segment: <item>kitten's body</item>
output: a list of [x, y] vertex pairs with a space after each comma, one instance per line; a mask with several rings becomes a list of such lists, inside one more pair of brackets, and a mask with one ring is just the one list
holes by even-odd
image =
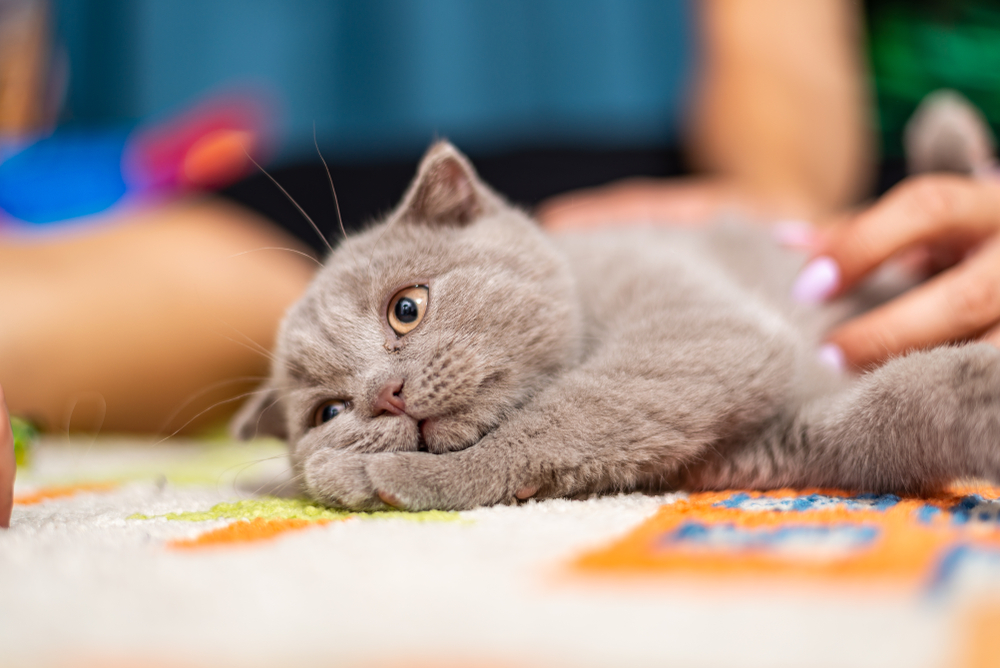
[[[271, 382], [237, 419], [243, 436], [261, 429], [288, 439], [293, 463], [309, 494], [332, 505], [351, 507], [463, 508], [524, 498], [575, 495], [634, 489], [812, 486], [903, 492], [928, 491], [962, 475], [1000, 479], [1000, 351], [985, 345], [942, 348], [901, 357], [858, 379], [841, 376], [817, 363], [816, 350], [822, 331], [852, 308], [846, 302], [822, 308], [797, 305], [789, 298], [791, 282], [803, 258], [778, 248], [763, 231], [729, 225], [702, 231], [621, 228], [549, 239], [522, 212], [510, 207], [480, 182], [464, 158], [446, 143], [432, 148], [403, 203], [384, 223], [344, 242], [283, 323]], [[392, 323], [394, 298], [414, 285], [427, 286], [427, 309], [412, 331], [400, 335]]]

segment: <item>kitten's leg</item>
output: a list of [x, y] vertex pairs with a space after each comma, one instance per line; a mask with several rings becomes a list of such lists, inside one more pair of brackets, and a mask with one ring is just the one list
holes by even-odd
[[714, 443], [742, 432], [756, 433], [787, 400], [799, 350], [790, 332], [750, 320], [721, 330], [718, 340], [703, 332], [684, 341], [679, 337], [657, 349], [626, 339], [560, 379], [502, 425], [466, 450], [438, 455], [421, 452], [357, 454], [329, 449], [318, 450], [304, 464], [307, 489], [316, 497], [331, 504], [356, 508], [376, 508], [386, 504], [409, 509], [461, 509], [533, 496], [548, 497], [632, 489], [656, 479], [674, 480], [682, 469], [701, 459]]
[[736, 446], [693, 472], [685, 485], [692, 488], [755, 487], [833, 487], [872, 492], [923, 493], [933, 491], [960, 477], [980, 477], [1000, 482], [1000, 351], [986, 343], [953, 347], [944, 347], [895, 359], [862, 378], [849, 392], [807, 405], [792, 418], [774, 421], [758, 441], [742, 448]]

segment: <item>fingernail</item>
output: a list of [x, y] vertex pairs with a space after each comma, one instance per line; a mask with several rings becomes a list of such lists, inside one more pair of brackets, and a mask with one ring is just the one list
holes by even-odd
[[783, 246], [798, 249], [811, 249], [818, 243], [818, 235], [814, 227], [808, 222], [801, 220], [782, 220], [774, 224], [771, 229], [772, 236], [776, 242]]
[[995, 181], [1000, 179], [1000, 165], [996, 161], [992, 161], [984, 166], [980, 166], [973, 169], [972, 176], [978, 179]]
[[795, 301], [804, 304], [816, 304], [824, 301], [836, 291], [840, 282], [840, 270], [836, 262], [828, 256], [820, 256], [809, 262], [798, 276], [792, 288], [792, 296]]
[[817, 353], [817, 357], [820, 363], [839, 373], [843, 373], [846, 367], [845, 355], [840, 347], [832, 343], [828, 343], [821, 346]]

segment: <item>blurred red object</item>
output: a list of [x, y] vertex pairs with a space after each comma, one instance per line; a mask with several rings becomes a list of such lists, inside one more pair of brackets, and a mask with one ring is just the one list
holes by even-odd
[[213, 96], [165, 122], [137, 128], [131, 137], [122, 162], [123, 174], [128, 185], [142, 190], [215, 189], [229, 184], [246, 174], [254, 166], [251, 160], [262, 161], [270, 149], [271, 126], [269, 108], [261, 96], [246, 94], [225, 94]]

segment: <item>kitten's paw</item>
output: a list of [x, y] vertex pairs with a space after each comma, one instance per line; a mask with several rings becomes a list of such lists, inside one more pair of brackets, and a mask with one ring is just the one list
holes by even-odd
[[498, 456], [494, 449], [480, 444], [466, 450], [440, 454], [417, 452], [373, 453], [350, 453], [333, 449], [318, 451], [304, 462], [306, 490], [315, 498], [333, 506], [362, 510], [394, 508], [413, 511], [428, 510], [462, 510], [502, 503], [512, 503], [535, 496], [544, 497], [556, 494], [540, 493], [540, 487], [525, 478], [525, 469], [516, 465], [516, 460]]
[[391, 507], [380, 498], [367, 474], [365, 464], [369, 455], [330, 450], [324, 450], [312, 455], [305, 464], [305, 488], [312, 497], [328, 505], [353, 510], [383, 510]]
[[414, 511], [435, 509], [446, 510], [464, 510], [513, 500], [514, 494], [498, 476], [484, 475], [476, 470], [474, 458], [468, 456], [467, 451], [439, 455], [424, 453], [390, 453], [370, 455], [365, 465], [367, 477], [381, 501], [396, 508]]

